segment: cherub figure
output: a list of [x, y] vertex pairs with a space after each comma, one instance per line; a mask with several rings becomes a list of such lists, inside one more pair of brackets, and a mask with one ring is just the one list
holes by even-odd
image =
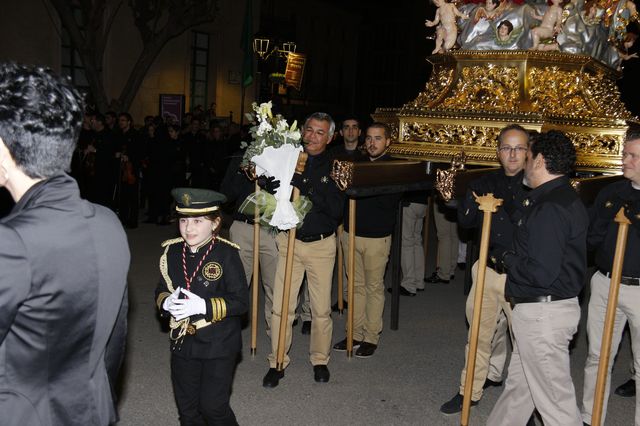
[[540, 26], [533, 28], [531, 31], [533, 41], [533, 45], [530, 50], [549, 50], [539, 42], [546, 38], [550, 38], [561, 32], [562, 28], [562, 0], [551, 0], [552, 3], [546, 11], [543, 16], [533, 14], [534, 18], [542, 21]]
[[468, 15], [461, 13], [453, 3], [449, 3], [445, 0], [433, 0], [434, 4], [438, 7], [435, 17], [433, 21], [425, 20], [425, 27], [432, 27], [437, 25], [436, 32], [435, 48], [431, 54], [443, 53], [454, 47], [457, 35], [457, 31], [456, 16], [465, 19], [469, 19]]
[[498, 17], [504, 12], [507, 7], [507, 2], [502, 2], [499, 0], [486, 0], [484, 6], [480, 6], [476, 11], [473, 21], [476, 23], [482, 19], [493, 20]]

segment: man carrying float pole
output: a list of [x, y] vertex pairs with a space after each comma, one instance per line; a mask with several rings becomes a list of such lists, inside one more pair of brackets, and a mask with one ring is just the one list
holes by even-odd
[[[614, 217], [621, 207], [625, 209], [625, 215], [630, 221], [620, 283], [619, 295], [614, 324], [602, 413], [602, 424], [605, 420], [610, 384], [610, 375], [615, 355], [618, 349], [626, 322], [629, 320], [634, 362], [636, 384], [639, 383], [640, 365], [640, 263], [636, 260], [640, 249], [640, 129], [636, 127], [627, 131], [622, 157], [622, 169], [625, 179], [614, 183], [601, 190], [590, 212], [590, 224], [588, 238], [588, 245], [596, 250], [595, 262], [598, 270], [591, 279], [591, 293], [588, 310], [587, 329], [589, 349], [585, 367], [582, 414], [582, 421], [587, 424], [595, 424], [592, 418], [592, 412], [601, 345], [606, 310], [618, 229], [618, 223], [614, 222]], [[640, 405], [636, 398], [635, 424], [640, 426]]]
[[335, 231], [343, 213], [344, 196], [330, 177], [332, 159], [326, 150], [335, 130], [335, 123], [328, 114], [318, 112], [308, 116], [303, 129], [304, 150], [309, 155], [303, 174], [295, 174], [290, 184], [299, 189], [301, 195], [308, 197], [312, 204], [311, 210], [306, 214], [302, 225], [297, 229], [293, 254], [291, 285], [291, 294], [286, 321], [285, 355], [282, 366], [278, 365], [277, 355], [280, 332], [276, 324], [280, 324], [283, 298], [288, 241], [286, 233], [280, 233], [278, 237], [279, 259], [276, 274], [272, 323], [273, 327], [271, 335], [272, 351], [268, 358], [270, 367], [263, 380], [263, 386], [270, 388], [276, 387], [284, 376], [284, 370], [288, 365], [290, 360], [287, 354], [291, 345], [291, 335], [296, 301], [305, 271], [307, 276], [313, 321], [311, 329], [310, 356], [315, 381], [322, 383], [329, 381], [330, 375], [327, 365], [329, 361], [332, 335], [331, 302], [331, 289], [336, 251], [336, 242]]
[[571, 187], [568, 176], [575, 164], [576, 152], [572, 143], [562, 132], [551, 131], [537, 135], [528, 147], [524, 181], [531, 189], [523, 203], [523, 217], [517, 224], [511, 249], [491, 253], [507, 272], [505, 293], [512, 306], [511, 324], [513, 335], [513, 349], [504, 390], [486, 422], [493, 426], [525, 424], [534, 408], [538, 410], [546, 426], [581, 426], [582, 422], [576, 401], [575, 390], [570, 373], [569, 345], [577, 329], [580, 317], [580, 308], [577, 297], [582, 290], [587, 267], [586, 240], [588, 225], [588, 214], [576, 191]]
[[[356, 357], [367, 358], [373, 355], [377, 348], [383, 326], [384, 294], [384, 275], [391, 247], [391, 237], [394, 227], [401, 193], [365, 197], [355, 200], [355, 229], [352, 228], [349, 218], [349, 208], [345, 212], [345, 227], [341, 242], [344, 252], [349, 259], [354, 256], [354, 272], [349, 271], [349, 281], [354, 280], [354, 305], [349, 304], [354, 316], [349, 315], [349, 319], [353, 318], [353, 347]], [[391, 132], [388, 125], [381, 123], [373, 123], [366, 131], [365, 145], [370, 162], [390, 160], [387, 150], [391, 142]], [[346, 338], [332, 346], [337, 351], [349, 351], [348, 339]], [[354, 240], [353, 249], [351, 244]]]
[[[483, 219], [474, 195], [482, 196], [491, 193], [496, 197], [503, 200], [503, 205], [495, 214], [490, 236], [490, 250], [495, 251], [497, 247], [511, 247], [513, 230], [518, 219], [526, 191], [522, 184], [523, 174], [529, 140], [528, 132], [519, 125], [509, 125], [501, 130], [498, 136], [497, 156], [502, 168], [487, 174], [471, 182], [465, 198], [461, 199], [458, 208], [458, 222], [462, 227], [471, 228], [480, 227]], [[501, 378], [488, 379], [488, 370], [492, 353], [492, 339], [497, 338], [496, 332], [505, 333], [505, 329], [497, 331], [499, 314], [502, 310], [510, 321], [511, 309], [504, 295], [506, 274], [496, 266], [496, 259], [488, 258], [480, 320], [477, 353], [471, 399], [471, 405], [476, 405], [482, 397], [484, 389], [491, 386], [499, 386], [503, 383]], [[462, 408], [467, 368], [466, 361], [461, 373], [459, 392], [439, 408], [444, 415], [457, 414]], [[470, 325], [474, 314], [474, 297], [478, 271], [477, 261], [472, 268], [473, 285], [466, 302], [466, 316]], [[469, 346], [468, 341], [465, 350], [465, 360], [468, 356]]]

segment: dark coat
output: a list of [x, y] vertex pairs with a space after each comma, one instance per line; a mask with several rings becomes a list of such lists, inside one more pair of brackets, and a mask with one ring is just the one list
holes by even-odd
[[107, 208], [81, 200], [76, 182], [67, 175], [59, 175], [36, 184], [20, 199], [10, 214], [0, 221], [0, 411], [3, 425], [106, 425], [117, 419], [107, 371], [116, 372], [124, 351], [126, 332], [126, 281], [130, 258], [126, 237], [116, 216]]
[[[223, 239], [217, 238], [211, 251], [206, 254], [209, 244], [205, 244], [195, 253], [189, 253], [189, 249], [185, 247], [185, 260], [190, 277], [200, 264], [190, 287], [191, 292], [205, 299], [207, 311], [204, 315], [195, 315], [189, 318], [192, 324], [201, 319], [211, 324], [197, 330], [194, 335], [187, 334], [181, 342], [174, 342], [171, 346], [175, 356], [186, 358], [209, 359], [233, 356], [241, 350], [241, 316], [247, 312], [249, 304], [249, 294], [243, 267], [237, 249]], [[162, 243], [166, 248], [160, 260], [161, 279], [156, 291], [156, 302], [162, 317], [170, 317], [170, 313], [162, 308], [163, 301], [179, 287], [186, 289], [183, 265], [183, 238], [178, 238]], [[214, 307], [221, 308], [221, 311], [214, 311]], [[206, 258], [200, 262], [205, 253]]]

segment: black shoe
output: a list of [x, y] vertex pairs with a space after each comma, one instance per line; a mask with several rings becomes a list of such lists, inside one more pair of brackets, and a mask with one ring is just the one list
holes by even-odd
[[[347, 350], [347, 339], [345, 338], [333, 346], [333, 349], [340, 352], [343, 352]], [[359, 341], [353, 340], [353, 350], [355, 350], [359, 348], [362, 343], [363, 342]]]
[[270, 368], [267, 373], [263, 379], [263, 387], [270, 388], [274, 388], [278, 386], [279, 382], [284, 376], [284, 371], [279, 371], [274, 368]]
[[[463, 396], [457, 393], [452, 399], [445, 403], [440, 407], [440, 410], [443, 414], [450, 415], [458, 413], [462, 410], [463, 400]], [[478, 401], [471, 401], [471, 406], [476, 406], [478, 403]]]
[[619, 396], [624, 397], [635, 397], [636, 395], [635, 379], [631, 379], [626, 382], [615, 389], [614, 393]]
[[314, 380], [319, 383], [324, 383], [329, 382], [330, 377], [330, 373], [327, 366], [325, 365], [316, 365], [313, 367], [314, 375]]
[[487, 378], [483, 386], [483, 389], [486, 389], [490, 387], [498, 387], [502, 386], [503, 382], [501, 381], [494, 381], [490, 379]]
[[295, 319], [294, 320], [292, 324], [292, 327], [298, 326], [297, 325], [299, 321], [297, 318]]
[[[405, 296], [412, 297], [416, 296], [416, 293], [413, 293], [405, 289], [404, 287], [400, 286], [399, 287], [399, 293], [401, 296]], [[392, 288], [388, 288], [387, 291], [389, 293], [393, 293], [393, 289]]]
[[438, 284], [447, 284], [451, 281], [449, 280], [442, 279], [438, 276], [437, 272], [435, 272], [429, 277], [424, 279], [425, 283]]
[[[338, 312], [339, 310], [338, 306], [338, 302], [336, 302], [336, 303], [332, 305], [331, 310], [332, 308], [332, 312]], [[348, 307], [348, 303], [347, 301], [343, 301], [343, 309], [347, 309]]]
[[377, 348], [377, 346], [378, 345], [367, 342], [362, 342], [359, 347], [355, 353], [355, 356], [359, 358], [367, 358], [372, 356]]
[[304, 335], [310, 335], [311, 333], [311, 321], [303, 321], [301, 329], [301, 333]]

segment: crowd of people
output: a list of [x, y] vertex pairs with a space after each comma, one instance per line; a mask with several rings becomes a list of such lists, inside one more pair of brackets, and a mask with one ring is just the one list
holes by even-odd
[[[214, 123], [204, 135], [197, 116], [182, 128], [149, 117], [142, 132], [135, 130], [130, 114], [84, 114], [78, 91], [46, 70], [4, 63], [0, 70], [0, 183], [16, 204], [0, 221], [0, 301], [3, 307], [0, 319], [0, 379], [11, 392], [0, 400], [0, 407], [13, 415], [7, 424], [108, 424], [117, 420], [114, 386], [125, 348], [129, 249], [122, 226], [136, 227], [140, 197], [149, 199], [149, 221], [162, 224], [175, 215], [180, 236], [164, 242], [155, 301], [160, 315], [169, 320], [172, 382], [181, 424], [238, 424], [229, 402], [234, 369], [241, 346], [241, 318], [248, 311], [253, 255], [253, 219], [239, 207], [255, 185], [238, 166], [241, 156], [233, 142], [221, 142], [221, 129]], [[427, 193], [378, 194], [357, 198], [351, 204], [330, 176], [334, 158], [368, 163], [388, 161], [392, 130], [386, 124], [375, 122], [365, 128], [355, 116], [343, 119], [339, 132], [343, 142], [336, 141], [336, 123], [328, 113], [309, 114], [301, 130], [307, 166], [289, 182], [259, 178], [260, 187], [271, 194], [281, 185], [292, 185], [313, 204], [296, 232], [291, 259], [291, 292], [284, 321], [284, 339], [280, 339], [289, 245], [288, 233], [261, 232], [260, 272], [265, 294], [265, 323], [271, 346], [263, 387], [276, 388], [293, 360], [289, 356], [298, 300], [308, 305], [309, 358], [314, 382], [329, 383], [331, 352], [354, 348], [356, 358], [370, 358], [379, 350], [384, 329], [385, 276], [398, 209], [403, 207], [402, 280], [400, 295], [411, 297], [428, 285], [448, 285], [455, 270], [458, 227], [479, 230], [482, 215], [475, 197], [493, 194], [503, 201], [493, 218], [470, 405], [479, 404], [484, 387], [502, 386], [508, 339], [512, 350], [503, 392], [489, 416], [488, 425], [530, 425], [536, 411], [545, 425], [590, 425], [597, 368], [618, 226], [613, 217], [622, 208], [630, 222], [609, 366], [610, 372], [626, 321], [630, 323], [635, 380], [640, 371], [640, 340], [637, 321], [640, 292], [640, 268], [634, 260], [640, 248], [640, 130], [629, 127], [622, 152], [622, 179], [604, 188], [588, 211], [569, 181], [577, 157], [574, 145], [561, 131], [531, 132], [515, 124], [504, 127], [497, 138], [496, 157], [502, 167], [470, 183], [466, 196], [454, 203], [438, 205], [435, 219], [439, 242], [437, 270], [427, 274], [419, 234], [425, 215]], [[338, 250], [348, 253], [354, 253], [353, 338], [334, 338], [331, 296]], [[587, 251], [596, 252], [587, 316], [588, 349], [582, 405], [578, 405], [570, 372], [570, 346], [581, 316], [578, 298], [587, 282]], [[444, 415], [462, 411], [466, 364], [456, 394], [440, 408]], [[235, 208], [229, 242], [220, 236], [224, 205]], [[466, 305], [467, 318], [473, 318], [478, 263], [472, 266], [473, 286]], [[356, 229], [348, 224], [349, 205], [356, 205]], [[278, 356], [279, 340], [285, 341], [284, 358]], [[637, 402], [635, 424], [640, 424], [640, 406]], [[72, 164], [76, 181], [65, 173]]]
[[169, 224], [172, 188], [179, 187], [218, 188], [226, 170], [229, 156], [240, 147], [240, 142], [247, 137], [238, 124], [221, 121], [208, 117], [199, 109], [184, 116], [181, 123], [177, 123], [167, 117], [164, 121], [160, 116], [146, 116], [141, 127], [137, 127], [129, 113], [109, 111], [104, 114], [91, 111], [85, 112], [77, 147], [74, 153], [70, 173], [77, 181], [83, 198], [108, 207], [117, 212], [126, 228], [138, 227], [138, 216], [140, 208], [146, 208], [148, 223]]

